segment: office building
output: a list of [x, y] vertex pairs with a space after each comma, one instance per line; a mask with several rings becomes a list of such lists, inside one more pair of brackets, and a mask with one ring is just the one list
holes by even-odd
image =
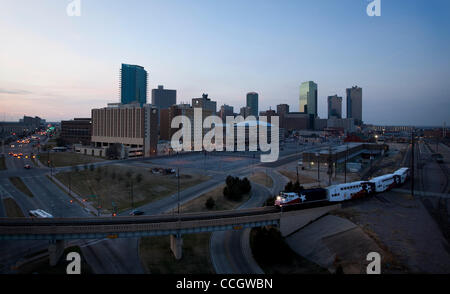
[[226, 117], [229, 116], [234, 116], [234, 109], [233, 107], [226, 104], [225, 104], [223, 105], [222, 105], [219, 112], [219, 116], [221, 117], [222, 121], [226, 121]]
[[97, 109], [92, 109], [92, 135], [91, 139], [94, 149], [87, 151], [79, 151], [91, 155], [106, 156], [106, 149], [111, 145], [115, 143], [123, 145], [124, 157], [136, 157], [140, 156], [147, 157], [156, 154], [158, 139], [158, 109], [149, 104], [145, 104], [141, 107], [139, 103], [132, 103], [130, 104], [108, 104], [108, 107]]
[[268, 109], [270, 110], [262, 111], [258, 114], [261, 116], [265, 116], [267, 120], [268, 123], [271, 123], [271, 117], [273, 116], [277, 116], [277, 115], [276, 111], [275, 111], [271, 109]]
[[137, 102], [142, 106], [147, 103], [147, 71], [141, 66], [136, 65], [122, 64], [121, 73], [121, 103], [124, 104], [134, 103]]
[[307, 81], [309, 82], [303, 82], [300, 87], [300, 100], [299, 98], [300, 106], [300, 110], [298, 111], [313, 115], [315, 117], [317, 117], [318, 113], [318, 89], [317, 84], [312, 81]]
[[[161, 140], [170, 140], [175, 132], [179, 130], [179, 128], [172, 128], [171, 125], [172, 120], [177, 116], [186, 116], [190, 120], [191, 126], [191, 130], [192, 148], [193, 146], [195, 135], [199, 135], [201, 133], [201, 138], [211, 129], [207, 128], [203, 128], [201, 125], [198, 129], [195, 129], [194, 118], [194, 114], [195, 108], [188, 104], [178, 104], [170, 106], [167, 110], [162, 110], [160, 128]], [[202, 109], [202, 122], [205, 118], [214, 114], [211, 110], [206, 109]]]
[[164, 85], [158, 85], [158, 89], [152, 89], [152, 95], [151, 100], [152, 105], [160, 110], [163, 109], [167, 109], [171, 106], [175, 104], [176, 104], [176, 90], [174, 90], [164, 89]]
[[251, 108], [246, 106], [240, 108], [240, 113], [238, 114], [245, 118], [251, 115]]
[[355, 120], [355, 124], [360, 125], [362, 124], [362, 88], [355, 86], [351, 87], [353, 88], [348, 88], [346, 89], [347, 99], [346, 101], [347, 105], [347, 118], [354, 118]]
[[328, 96], [328, 118], [336, 117], [337, 118], [342, 118], [342, 97], [340, 97], [336, 95], [332, 96]]
[[248, 92], [246, 98], [246, 106], [250, 108], [250, 115], [252, 115], [256, 117], [258, 116], [258, 93], [254, 92]]
[[289, 112], [289, 105], [287, 104], [281, 104], [277, 105], [277, 114], [279, 117], [279, 119], [280, 127], [285, 128], [285, 124], [284, 126], [285, 121], [285, 117]]
[[61, 133], [60, 135], [63, 140], [65, 144], [76, 144], [89, 145], [91, 141], [92, 129], [91, 118], [74, 118], [73, 120], [69, 120], [61, 121]]
[[205, 110], [213, 111], [211, 112], [214, 114], [216, 114], [217, 107], [217, 103], [216, 101], [212, 101], [209, 97], [208, 99], [208, 94], [203, 93], [201, 98], [193, 98], [192, 101], [192, 107], [197, 108], [195, 107], [199, 107]]

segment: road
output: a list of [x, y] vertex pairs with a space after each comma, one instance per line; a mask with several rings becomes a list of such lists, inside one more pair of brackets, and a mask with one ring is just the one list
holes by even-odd
[[[77, 204], [70, 204], [70, 198], [63, 191], [45, 176], [50, 170], [46, 168], [33, 168], [27, 171], [22, 167], [26, 164], [35, 165], [28, 159], [23, 158], [19, 159], [7, 156], [7, 171], [0, 171], [0, 192], [8, 197], [13, 197], [25, 213], [31, 209], [41, 208], [59, 217], [80, 217], [91, 216]], [[144, 273], [138, 253], [139, 241], [136, 237], [132, 239], [114, 239], [78, 241], [72, 242], [68, 245], [79, 245], [87, 261], [94, 273], [113, 274], [136, 273]], [[184, 203], [199, 196], [223, 183], [228, 173], [237, 176], [246, 176], [255, 171], [255, 166], [260, 163], [256, 160], [242, 159], [237, 165], [233, 162], [226, 168], [222, 166], [217, 166], [215, 159], [211, 156], [209, 161], [207, 160], [195, 167], [195, 169], [203, 169], [203, 173], [214, 175], [210, 180], [180, 192], [180, 202]], [[47, 249], [48, 242], [22, 241], [24, 242], [0, 242], [0, 250], [2, 254], [0, 260], [0, 272], [10, 272], [10, 266], [23, 256], [33, 252]], [[273, 172], [271, 168], [265, 168], [273, 179], [274, 185], [272, 192], [262, 186], [254, 185], [253, 196], [242, 208], [260, 206], [271, 193], [276, 193], [284, 187], [283, 176]], [[177, 207], [178, 194], [176, 193], [170, 196], [138, 208], [148, 214], [155, 214], [167, 212]], [[7, 179], [12, 176], [19, 176], [35, 196], [30, 197], [17, 190]], [[243, 230], [230, 237], [225, 237], [228, 248], [238, 248], [243, 241], [249, 241]], [[106, 161], [93, 164], [99, 166], [110, 164], [144, 165], [149, 166], [142, 160], [134, 160]], [[244, 272], [248, 270], [249, 257], [242, 259], [243, 250], [233, 250], [232, 262], [239, 260], [247, 260], [247, 264], [239, 265], [238, 268], [242, 267], [238, 272]], [[54, 168], [55, 172], [70, 170], [70, 166], [69, 167]], [[31, 152], [25, 144], [22, 148], [22, 153]], [[122, 214], [128, 214], [127, 210]]]
[[[262, 270], [253, 259], [249, 242], [250, 229], [235, 231], [227, 231], [215, 232], [211, 234], [210, 247], [211, 261], [217, 274], [264, 274]], [[288, 180], [277, 172], [271, 169], [266, 168], [260, 171], [268, 170], [268, 175], [273, 179], [273, 187], [269, 189], [256, 183], [252, 183], [251, 198], [237, 209], [241, 209], [262, 206], [266, 199], [272, 195], [278, 194], [284, 187]]]

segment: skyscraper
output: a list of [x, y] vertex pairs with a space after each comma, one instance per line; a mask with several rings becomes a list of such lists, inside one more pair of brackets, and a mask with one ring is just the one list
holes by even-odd
[[217, 109], [217, 105], [216, 101], [212, 101], [209, 97], [208, 99], [208, 94], [203, 93], [201, 98], [192, 98], [192, 107], [199, 107], [203, 109], [211, 110], [213, 114], [215, 114]]
[[159, 84], [157, 89], [152, 89], [152, 105], [159, 109], [167, 109], [171, 106], [175, 104], [176, 104], [176, 90], [172, 90], [166, 89], [161, 85], [160, 86]]
[[315, 117], [317, 117], [318, 111], [317, 107], [318, 93], [318, 89], [317, 84], [312, 81], [307, 81], [309, 82], [303, 82], [300, 87], [300, 97], [299, 101], [300, 103], [300, 107], [299, 111], [302, 112], [313, 115]]
[[246, 106], [250, 108], [250, 115], [252, 115], [256, 117], [258, 117], [258, 93], [254, 92], [248, 92], [246, 98]]
[[226, 121], [226, 117], [229, 116], [234, 116], [234, 111], [233, 107], [226, 104], [225, 104], [221, 106], [219, 113], [219, 115], [224, 122]]
[[347, 99], [347, 118], [354, 118], [355, 120], [355, 124], [360, 125], [362, 124], [362, 88], [356, 87], [358, 86], [353, 86], [352, 88], [348, 88], [346, 89]]
[[334, 117], [338, 118], [342, 118], [342, 97], [340, 97], [336, 95], [332, 96], [328, 96], [328, 118]]
[[142, 106], [142, 105], [147, 103], [147, 71], [141, 66], [136, 65], [122, 64], [121, 73], [121, 104], [127, 104], [137, 102]]

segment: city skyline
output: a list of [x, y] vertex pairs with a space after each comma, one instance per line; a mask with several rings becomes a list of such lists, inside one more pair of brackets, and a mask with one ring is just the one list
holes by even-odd
[[[178, 101], [189, 101], [203, 93], [208, 93], [220, 105], [227, 104], [237, 109], [245, 105], [246, 92], [259, 92], [259, 110], [275, 109], [278, 104], [287, 103], [293, 109], [298, 109], [298, 88], [301, 82], [312, 80], [319, 85], [318, 114], [322, 119], [327, 117], [327, 97], [335, 94], [346, 98], [345, 89], [357, 85], [364, 89], [363, 106], [363, 121], [370, 124], [439, 126], [445, 121], [450, 121], [450, 87], [446, 81], [450, 77], [449, 47], [449, 19], [444, 16], [450, 5], [444, 1], [437, 1], [432, 5], [417, 1], [407, 6], [384, 1], [382, 17], [369, 18], [365, 12], [366, 1], [323, 1], [285, 2], [281, 7], [266, 1], [256, 5], [252, 2], [240, 3], [232, 1], [214, 5], [202, 1], [190, 5], [180, 2], [143, 2], [131, 8], [122, 3], [111, 3], [104, 1], [82, 1], [82, 15], [78, 17], [67, 17], [65, 2], [45, 1], [23, 5], [4, 1], [0, 17], [0, 31], [7, 41], [2, 49], [0, 75], [0, 120], [16, 120], [24, 115], [39, 116], [51, 121], [89, 116], [91, 109], [119, 100], [117, 71], [121, 63], [138, 64], [148, 70], [148, 89], [156, 89], [159, 84], [177, 90]], [[125, 23], [117, 21], [118, 15], [136, 15], [136, 21]], [[180, 16], [169, 21], [164, 19], [169, 15]], [[343, 45], [352, 41], [351, 49]], [[138, 19], [148, 14], [152, 18]], [[242, 15], [252, 15], [243, 21]], [[314, 12], [309, 15], [303, 11], [308, 10]]]

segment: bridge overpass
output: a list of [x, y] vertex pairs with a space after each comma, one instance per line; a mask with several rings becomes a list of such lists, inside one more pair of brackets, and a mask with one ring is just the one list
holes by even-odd
[[172, 214], [167, 214], [147, 216], [127, 216], [105, 217], [73, 218], [0, 218], [0, 240], [49, 240], [50, 264], [56, 264], [64, 250], [64, 240], [79, 239], [123, 238], [153, 236], [170, 235], [171, 248], [176, 258], [182, 258], [182, 235], [194, 233], [233, 230], [271, 225], [279, 226], [282, 234], [286, 235], [314, 220], [331, 210], [338, 208], [340, 205], [317, 206], [309, 204], [302, 207], [304, 209], [284, 212], [274, 207], [266, 207], [237, 210]]

